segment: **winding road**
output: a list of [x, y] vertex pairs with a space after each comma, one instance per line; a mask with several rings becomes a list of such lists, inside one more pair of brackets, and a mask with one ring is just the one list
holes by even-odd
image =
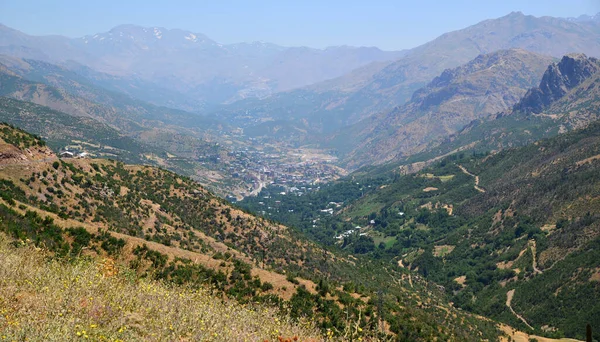
[[514, 289], [507, 292], [507, 296], [506, 305], [515, 316], [519, 319], [526, 325], [531, 329], [534, 330], [534, 327], [533, 327], [519, 314], [515, 312], [511, 305], [512, 300], [515, 292], [515, 289]]
[[534, 272], [534, 274], [542, 274], [543, 272], [537, 267], [536, 254], [536, 242], [533, 238], [532, 240], [529, 240], [530, 248], [531, 246], [532, 256], [532, 265]]
[[462, 171], [464, 173], [470, 176], [475, 178], [475, 183], [474, 188], [478, 191], [482, 193], [485, 193], [486, 191], [484, 188], [479, 186], [479, 176], [476, 175], [469, 172], [465, 167], [461, 165], [457, 165]]

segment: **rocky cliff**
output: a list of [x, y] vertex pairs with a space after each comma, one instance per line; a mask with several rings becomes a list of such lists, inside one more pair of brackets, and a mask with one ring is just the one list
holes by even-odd
[[520, 111], [528, 113], [539, 113], [546, 109], [556, 101], [564, 96], [571, 90], [575, 88], [591, 76], [600, 71], [600, 62], [598, 59], [581, 54], [571, 54], [563, 57], [560, 62], [551, 64], [544, 74], [540, 83], [539, 87], [530, 89], [521, 101], [514, 106], [514, 111]]

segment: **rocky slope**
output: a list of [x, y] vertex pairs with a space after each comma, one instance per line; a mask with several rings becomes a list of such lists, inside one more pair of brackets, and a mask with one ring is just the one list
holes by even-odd
[[504, 50], [497, 52], [479, 56], [463, 66], [445, 71], [424, 87], [416, 91], [408, 103], [389, 112], [376, 115], [363, 121], [336, 135], [332, 142], [334, 147], [339, 146], [347, 149], [340, 151], [349, 153], [345, 157], [350, 169], [373, 163], [380, 163], [418, 152], [431, 141], [456, 132], [475, 119], [486, 118], [510, 108], [518, 102], [528, 89], [540, 82], [543, 72], [552, 61], [552, 58], [521, 50]]
[[571, 54], [563, 57], [560, 63], [552, 64], [545, 73], [538, 87], [530, 89], [525, 96], [514, 108], [515, 111], [531, 112], [536, 114], [541, 112], [547, 108], [574, 88], [578, 86], [584, 81], [589, 78], [600, 70], [600, 61], [595, 58], [588, 58], [583, 54]]
[[500, 150], [506, 148], [526, 145], [542, 138], [555, 136], [573, 129], [585, 127], [591, 122], [600, 119], [600, 72], [598, 59], [580, 54], [564, 56], [559, 62], [551, 64], [545, 72], [539, 85], [529, 90], [522, 100], [513, 107], [495, 116], [475, 120], [456, 133], [449, 137], [432, 142], [420, 153], [405, 159], [401, 163], [420, 162], [434, 159], [452, 151], [465, 150], [481, 152]]

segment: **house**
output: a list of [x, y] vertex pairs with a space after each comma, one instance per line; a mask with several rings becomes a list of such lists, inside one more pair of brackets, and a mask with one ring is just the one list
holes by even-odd
[[74, 153], [73, 153], [69, 151], [64, 151], [60, 153], [60, 157], [63, 158], [72, 158], [74, 157]]

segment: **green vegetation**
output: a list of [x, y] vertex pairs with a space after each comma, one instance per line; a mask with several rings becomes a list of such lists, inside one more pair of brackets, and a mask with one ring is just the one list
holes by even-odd
[[[275, 206], [274, 201], [281, 203], [270, 215], [284, 223], [301, 229], [313, 238], [342, 252], [362, 254], [364, 258], [392, 263], [398, 262], [442, 286], [456, 306], [505, 322], [524, 330], [529, 328], [506, 307], [507, 291], [515, 290], [512, 308], [538, 330], [547, 324], [546, 336], [584, 338], [581, 322], [595, 322], [600, 320], [600, 308], [597, 301], [590, 302], [589, 298], [600, 298], [600, 259], [596, 253], [600, 236], [600, 204], [598, 200], [600, 185], [600, 123], [595, 123], [586, 128], [516, 149], [505, 150], [495, 154], [456, 153], [415, 174], [402, 176], [388, 166], [355, 174], [353, 179], [346, 179], [323, 187], [318, 191], [301, 196], [277, 196], [278, 189], [268, 189], [256, 198], [248, 198], [240, 204], [255, 211]], [[332, 214], [319, 212], [329, 204], [329, 199], [348, 198]], [[347, 230], [352, 232], [341, 239], [335, 238]], [[479, 191], [475, 187], [476, 175], [479, 180]]]

